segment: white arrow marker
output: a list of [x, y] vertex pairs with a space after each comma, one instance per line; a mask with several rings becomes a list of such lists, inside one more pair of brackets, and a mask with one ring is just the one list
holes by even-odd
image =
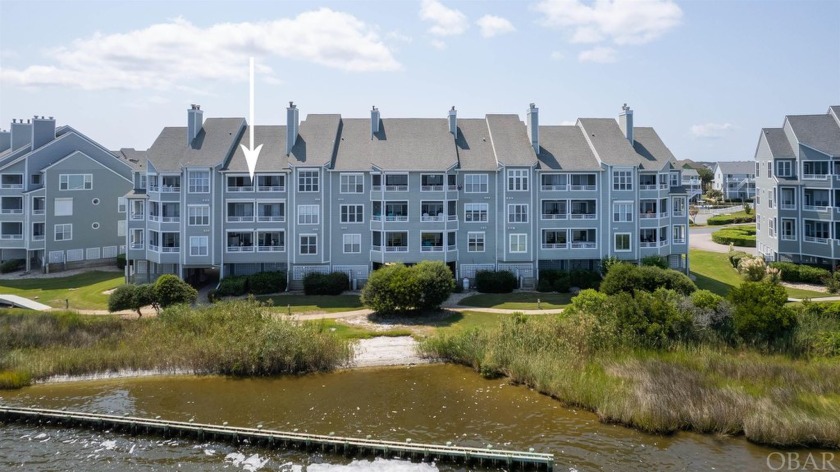
[[250, 113], [248, 122], [250, 143], [250, 149], [243, 144], [240, 144], [245, 156], [252, 184], [254, 180], [254, 173], [260, 152], [263, 145], [261, 144], [254, 148], [254, 63], [254, 59], [252, 56], [249, 61], [250, 70], [249, 71], [250, 75], [249, 79], [250, 83]]

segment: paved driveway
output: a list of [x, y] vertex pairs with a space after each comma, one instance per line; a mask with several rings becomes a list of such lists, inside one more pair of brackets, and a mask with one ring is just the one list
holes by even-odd
[[[691, 227], [689, 231], [689, 244], [690, 248], [698, 249], [708, 251], [726, 253], [729, 251], [729, 245], [719, 244], [711, 240], [711, 233], [728, 226], [706, 226], [704, 227]], [[756, 248], [740, 247], [735, 247], [735, 249], [754, 255], [757, 254]], [[738, 226], [736, 225], [728, 225], [731, 226]]]

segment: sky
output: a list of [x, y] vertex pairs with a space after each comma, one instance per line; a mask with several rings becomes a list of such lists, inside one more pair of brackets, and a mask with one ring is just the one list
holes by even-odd
[[59, 125], [68, 124], [109, 148], [148, 148], [164, 126], [185, 126], [189, 104], [200, 104], [206, 117], [248, 116], [248, 59], [255, 57], [255, 124], [285, 124], [285, 108], [291, 100], [300, 108], [302, 120], [307, 113], [339, 113], [346, 117], [368, 117], [371, 106], [378, 106], [382, 117], [445, 117], [453, 105], [460, 117], [477, 118], [489, 113], [518, 113], [523, 120], [530, 102], [539, 106], [541, 125], [573, 124], [578, 117], [617, 117], [624, 102], [633, 109], [636, 126], [653, 126], [678, 159], [710, 161], [753, 159], [761, 127], [780, 127], [786, 114], [824, 114], [830, 105], [840, 105], [840, 0], [673, 1], [669, 0], [561, 0], [481, 1], [432, 0], [352, 1], [80, 1], [0, 0], [0, 129], [7, 129], [13, 118], [55, 116]]

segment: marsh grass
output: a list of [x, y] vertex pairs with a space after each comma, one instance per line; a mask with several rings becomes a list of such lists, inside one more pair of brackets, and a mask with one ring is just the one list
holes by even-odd
[[197, 373], [243, 376], [262, 376], [332, 370], [352, 357], [351, 343], [314, 322], [299, 322], [274, 315], [266, 307], [250, 299], [218, 303], [204, 308], [177, 306], [165, 310], [156, 319], [124, 320], [114, 317], [84, 317], [70, 313], [42, 314], [0, 314], [0, 371], [8, 370], [25, 374], [35, 381], [57, 375], [79, 375], [127, 370], [190, 371]]
[[603, 328], [585, 315], [538, 318], [515, 317], [502, 321], [497, 327], [441, 333], [424, 341], [420, 347], [426, 355], [464, 364], [489, 377], [502, 375], [553, 397], [569, 406], [585, 408], [597, 413], [602, 421], [628, 425], [650, 433], [668, 434], [681, 430], [728, 435], [745, 435], [750, 441], [784, 447], [805, 446], [840, 448], [840, 363], [830, 360], [801, 360], [714, 345], [674, 345], [664, 351], [634, 349], [611, 343], [609, 333], [592, 334]]

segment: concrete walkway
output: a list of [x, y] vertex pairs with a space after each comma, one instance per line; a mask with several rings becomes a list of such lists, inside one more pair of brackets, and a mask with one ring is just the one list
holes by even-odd
[[0, 294], [0, 305], [7, 305], [39, 311], [44, 311], [51, 310], [52, 307], [37, 302], [17, 295], [5, 294]]

